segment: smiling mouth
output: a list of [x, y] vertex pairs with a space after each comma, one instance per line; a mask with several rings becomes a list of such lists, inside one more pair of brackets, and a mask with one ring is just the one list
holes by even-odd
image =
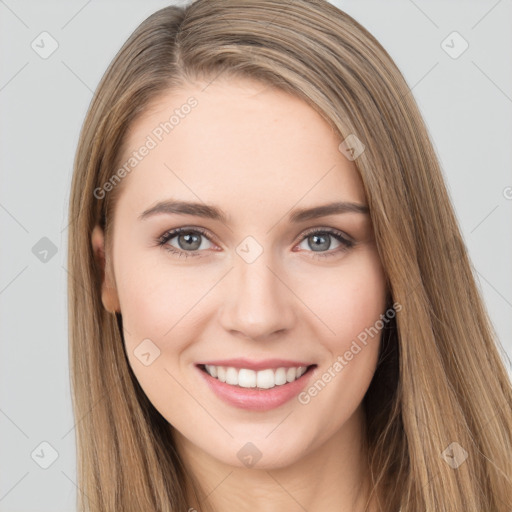
[[318, 365], [314, 364], [307, 366], [270, 368], [257, 371], [249, 369], [232, 367], [200, 364], [198, 368], [213, 378], [226, 384], [240, 388], [253, 388], [265, 390], [286, 385], [299, 379], [314, 369]]

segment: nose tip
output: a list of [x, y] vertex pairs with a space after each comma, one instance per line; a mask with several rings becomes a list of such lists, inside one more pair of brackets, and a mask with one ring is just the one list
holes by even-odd
[[293, 310], [293, 295], [287, 287], [283, 284], [282, 280], [270, 266], [265, 258], [261, 256], [254, 262], [250, 264], [240, 260], [227, 280], [227, 295], [229, 299], [224, 302], [220, 313], [220, 320], [224, 329], [241, 334], [252, 340], [260, 340], [277, 334], [281, 334], [292, 327], [295, 318]]

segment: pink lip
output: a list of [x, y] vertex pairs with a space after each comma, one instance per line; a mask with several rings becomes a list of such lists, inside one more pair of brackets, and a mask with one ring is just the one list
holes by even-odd
[[[222, 400], [231, 405], [241, 409], [257, 411], [264, 411], [276, 408], [284, 404], [300, 393], [306, 386], [316, 367], [310, 369], [299, 378], [294, 381], [268, 389], [247, 388], [226, 384], [211, 376], [204, 370], [197, 366], [198, 370], [200, 374], [212, 391]], [[224, 366], [224, 364], [215, 363], [215, 365]], [[303, 364], [297, 364], [297, 366], [307, 366]]]
[[250, 369], [255, 371], [267, 369], [276, 369], [282, 367], [286, 368], [303, 366], [308, 367], [314, 363], [310, 363], [280, 359], [269, 359], [258, 361], [251, 360], [243, 358], [234, 358], [234, 359], [207, 361], [196, 364], [201, 365], [209, 365], [229, 367], [233, 367], [239, 369], [243, 368]]

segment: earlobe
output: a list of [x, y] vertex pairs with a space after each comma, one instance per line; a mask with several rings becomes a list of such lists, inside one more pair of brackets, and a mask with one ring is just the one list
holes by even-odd
[[120, 306], [115, 285], [111, 273], [111, 266], [106, 264], [105, 243], [103, 229], [98, 225], [93, 228], [91, 236], [91, 242], [96, 263], [101, 273], [101, 298], [103, 305], [108, 312], [113, 313], [120, 312]]

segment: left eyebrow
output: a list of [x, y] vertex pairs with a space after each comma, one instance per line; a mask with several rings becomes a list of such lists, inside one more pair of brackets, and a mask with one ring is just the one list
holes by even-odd
[[[227, 224], [229, 218], [222, 209], [214, 205], [210, 205], [203, 203], [191, 202], [172, 200], [165, 200], [159, 202], [139, 215], [139, 220], [143, 220], [151, 216], [159, 214], [168, 214], [189, 215], [207, 218], [220, 221]], [[301, 209], [297, 209], [290, 213], [289, 217], [289, 221], [295, 224], [320, 217], [336, 214], [351, 213], [356, 213], [365, 215], [369, 215], [369, 209], [367, 205], [351, 202], [344, 201], [340, 202], [335, 202], [310, 208]]]
[[303, 209], [297, 209], [289, 215], [289, 222], [297, 223], [316, 218], [335, 214], [350, 213], [357, 213], [365, 215], [369, 215], [369, 206], [358, 203], [342, 201], [343, 202], [335, 202], [311, 208]]

